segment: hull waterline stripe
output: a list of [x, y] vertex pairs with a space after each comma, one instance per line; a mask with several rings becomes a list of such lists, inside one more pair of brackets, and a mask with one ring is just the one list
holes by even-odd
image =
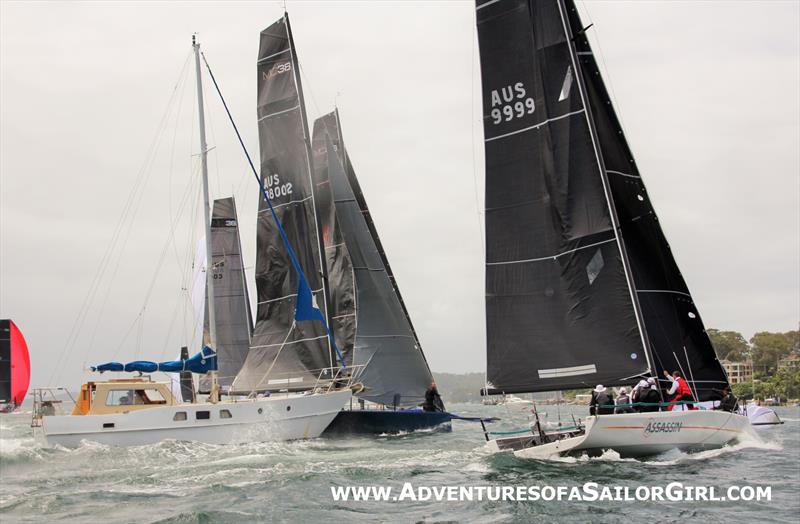
[[[690, 426], [682, 425], [681, 429], [711, 430], [720, 431], [732, 432], [737, 433], [741, 431], [739, 430], [724, 428], [709, 426]], [[603, 426], [599, 429], [645, 429], [645, 426]]]

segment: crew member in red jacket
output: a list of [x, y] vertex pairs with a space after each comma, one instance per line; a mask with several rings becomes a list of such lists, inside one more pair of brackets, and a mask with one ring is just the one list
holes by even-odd
[[[693, 401], [693, 394], [682, 374], [678, 371], [674, 371], [671, 376], [666, 370], [663, 370], [664, 376], [672, 382], [671, 386], [667, 393], [670, 396], [674, 395], [669, 401], [668, 411], [672, 411], [676, 405], [674, 402], [683, 401]], [[692, 404], [686, 404], [687, 408], [691, 410], [698, 409]]]

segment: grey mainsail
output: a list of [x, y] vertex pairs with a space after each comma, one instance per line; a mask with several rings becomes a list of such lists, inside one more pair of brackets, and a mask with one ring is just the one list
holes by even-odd
[[[698, 380], [717, 387], [725, 380], [683, 280], [666, 243], [612, 107], [572, 0], [478, 0], [476, 7], [482, 71], [486, 168], [487, 389], [490, 393], [542, 391], [627, 383], [632, 377], [688, 364]], [[710, 389], [701, 393], [701, 399], [712, 394]]]
[[[214, 200], [211, 221], [211, 243], [212, 249], [216, 323], [216, 338], [217, 346], [213, 349], [217, 352], [219, 386], [225, 390], [229, 389], [234, 379], [244, 364], [249, 348], [252, 329], [252, 319], [245, 276], [235, 201], [233, 197]], [[204, 316], [203, 345], [210, 345], [208, 309], [206, 306]], [[210, 381], [204, 377], [200, 383], [200, 392], [210, 392]], [[209, 299], [206, 288], [205, 301]]]
[[334, 124], [328, 115], [314, 121], [312, 146], [313, 156], [316, 211], [324, 247], [327, 271], [327, 289], [329, 293], [330, 323], [337, 344], [347, 365], [351, 365], [353, 361], [352, 351], [355, 340], [356, 321], [354, 276], [351, 261], [338, 223], [330, 184], [328, 159], [325, 136]]
[[[287, 14], [261, 33], [257, 66], [258, 84], [257, 105], [261, 160], [261, 176], [268, 195], [312, 291], [314, 301], [327, 318], [324, 279], [324, 270], [314, 206], [310, 146], [298, 63]], [[282, 241], [279, 230], [268, 209], [265, 201], [261, 198], [258, 216], [256, 275], [258, 304], [252, 343], [245, 362], [232, 387], [235, 392], [275, 390], [304, 390], [313, 387], [321, 370], [332, 365], [331, 350], [323, 322], [294, 322], [294, 316], [298, 279]]]
[[[422, 403], [427, 388], [432, 381], [432, 376], [378, 236], [342, 141], [338, 115], [334, 112], [318, 120], [316, 126], [325, 131], [314, 146], [315, 155], [326, 155], [330, 189], [334, 203], [337, 228], [347, 249], [344, 255], [349, 257], [354, 277], [356, 317], [352, 365], [365, 365], [358, 378], [367, 388], [359, 397], [382, 404], [400, 407], [412, 407]], [[350, 168], [346, 173], [344, 163]]]

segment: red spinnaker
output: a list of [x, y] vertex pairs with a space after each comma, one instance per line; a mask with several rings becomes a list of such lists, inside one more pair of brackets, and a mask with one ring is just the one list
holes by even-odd
[[11, 388], [12, 400], [16, 406], [21, 405], [27, 393], [30, 382], [30, 358], [26, 342], [21, 332], [12, 320], [9, 321], [10, 333], [11, 365]]

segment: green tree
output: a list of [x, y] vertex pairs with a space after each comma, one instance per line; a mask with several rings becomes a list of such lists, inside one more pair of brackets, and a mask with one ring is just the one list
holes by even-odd
[[772, 373], [777, 369], [778, 360], [790, 354], [791, 351], [797, 347], [800, 334], [797, 330], [783, 333], [761, 332], [757, 333], [750, 339], [754, 370], [761, 372]]
[[720, 360], [741, 361], [746, 361], [749, 357], [749, 346], [746, 339], [740, 333], [733, 331], [723, 331], [716, 329], [708, 329], [707, 333]]

